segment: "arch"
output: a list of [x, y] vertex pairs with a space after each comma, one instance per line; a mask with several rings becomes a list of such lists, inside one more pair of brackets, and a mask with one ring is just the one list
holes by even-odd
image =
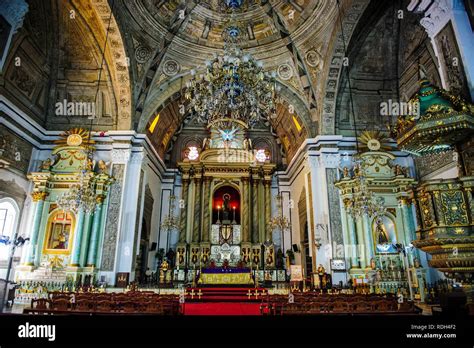
[[335, 134], [336, 101], [343, 68], [344, 48], [342, 37], [343, 34], [346, 46], [350, 41], [359, 20], [362, 15], [369, 4], [371, 0], [359, 0], [354, 2], [349, 9], [340, 8], [346, 16], [343, 18], [336, 17], [336, 22], [342, 21], [343, 33], [340, 32], [340, 25], [335, 25], [331, 42], [334, 42], [332, 52], [328, 49], [328, 58], [326, 61], [323, 81], [326, 81], [326, 85], [322, 87], [321, 96], [322, 94], [321, 111], [320, 134], [325, 135], [330, 135]]
[[[0, 234], [3, 238], [8, 237], [10, 242], [14, 238], [18, 228], [20, 214], [20, 210], [18, 205], [16, 201], [12, 198], [8, 197], [0, 198]], [[0, 259], [8, 259], [8, 252], [9, 248], [5, 246], [0, 246]]]

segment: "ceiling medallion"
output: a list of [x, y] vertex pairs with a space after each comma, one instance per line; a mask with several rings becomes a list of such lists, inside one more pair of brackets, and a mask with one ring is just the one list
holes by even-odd
[[279, 66], [277, 71], [278, 75], [282, 80], [286, 81], [292, 78], [293, 76], [293, 70], [290, 64], [286, 63], [284, 63]]
[[140, 45], [136, 48], [135, 53], [135, 57], [137, 62], [141, 64], [147, 62], [151, 55], [151, 52], [149, 48], [145, 46]]
[[306, 53], [305, 57], [307, 64], [311, 67], [318, 67], [321, 65], [322, 61], [322, 59], [319, 53], [315, 50], [311, 50]]
[[170, 59], [164, 62], [163, 70], [164, 74], [171, 77], [172, 76], [174, 76], [179, 73], [179, 72], [181, 68], [179, 64], [176, 60]]

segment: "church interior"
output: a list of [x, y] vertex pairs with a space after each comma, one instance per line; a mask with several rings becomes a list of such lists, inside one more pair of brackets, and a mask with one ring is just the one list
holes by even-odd
[[282, 315], [365, 314], [432, 315], [449, 312], [473, 314], [474, 250], [474, 59], [474, 2], [467, 0], [135, 0], [9, 0], [0, 2], [0, 312], [30, 314], [120, 313], [152, 313], [162, 315]]

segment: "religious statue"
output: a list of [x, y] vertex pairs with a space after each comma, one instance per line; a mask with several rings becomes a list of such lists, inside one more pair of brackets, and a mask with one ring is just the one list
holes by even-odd
[[376, 223], [376, 233], [378, 244], [388, 244], [389, 242], [389, 238], [384, 226], [381, 220], [378, 220]]
[[376, 264], [374, 258], [371, 258], [370, 263], [372, 271], [373, 270], [377, 269], [376, 268]]
[[276, 255], [276, 268], [279, 269], [283, 269], [284, 265], [284, 256], [282, 251], [281, 248], [279, 248]]
[[106, 161], [100, 160], [98, 162], [98, 172], [101, 174], [106, 174], [107, 172], [107, 166], [105, 162]]
[[164, 283], [166, 280], [166, 274], [169, 268], [169, 265], [165, 258], [165, 260], [161, 263], [160, 268], [160, 283]]
[[231, 198], [230, 194], [226, 193], [222, 196], [223, 198], [223, 203], [222, 207], [223, 211], [223, 217], [222, 219], [223, 221], [230, 220], [230, 214], [231, 210], [230, 203], [230, 198]]
[[323, 265], [319, 264], [319, 266], [317, 268], [317, 275], [318, 273], [320, 287], [323, 288], [325, 284], [325, 281], [323, 284], [323, 280], [326, 281], [323, 278], [325, 274], [325, 267], [324, 269]]
[[86, 170], [88, 171], [92, 171], [93, 169], [93, 162], [91, 158], [87, 158], [86, 166]]
[[417, 268], [421, 267], [421, 265], [419, 260], [416, 256], [414, 259], [414, 267]]
[[350, 177], [349, 173], [349, 169], [348, 167], [344, 167], [343, 170], [343, 178], [348, 178]]
[[52, 160], [49, 158], [46, 159], [46, 160], [42, 162], [41, 166], [41, 170], [44, 171], [49, 171], [52, 164]]

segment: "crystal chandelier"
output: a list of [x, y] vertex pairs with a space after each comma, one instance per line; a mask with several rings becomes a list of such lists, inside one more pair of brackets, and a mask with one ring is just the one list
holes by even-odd
[[185, 97], [189, 102], [195, 118], [199, 123], [207, 123], [207, 127], [214, 126], [221, 128], [228, 128], [231, 123], [237, 122], [246, 128], [254, 125], [260, 120], [276, 116], [276, 95], [277, 89], [275, 72], [269, 73], [264, 71], [262, 62], [258, 61], [249, 54], [244, 54], [238, 46], [240, 35], [243, 30], [235, 19], [234, 15], [234, 3], [230, 1], [230, 8], [232, 12], [231, 19], [234, 23], [225, 28], [222, 34], [224, 41], [224, 53], [220, 55], [215, 54], [212, 60], [206, 62], [205, 72], [198, 72], [191, 70], [192, 79], [186, 85]]
[[353, 169], [356, 182], [353, 188], [352, 198], [347, 198], [346, 202], [346, 211], [356, 220], [362, 216], [367, 215], [370, 217], [374, 217], [378, 220], [385, 214], [386, 210], [384, 198], [375, 196], [369, 187], [367, 177], [365, 176], [361, 159], [356, 158], [354, 167]]
[[[77, 214], [81, 210], [88, 214], [95, 212], [96, 202], [95, 193], [93, 187], [93, 183], [91, 179], [93, 175], [92, 171], [88, 170], [87, 165], [86, 163], [82, 169], [79, 175], [79, 182], [73, 185], [64, 193], [58, 197], [57, 202], [59, 209]], [[84, 162], [87, 163], [91, 160], [87, 158]]]
[[169, 211], [167, 215], [163, 218], [160, 227], [166, 232], [171, 232], [177, 230], [179, 230], [179, 218], [172, 213], [175, 211], [175, 203], [176, 197], [174, 194], [170, 196], [169, 201]]
[[273, 231], [274, 230], [280, 231], [282, 233], [290, 227], [290, 225], [289, 221], [283, 214], [282, 199], [283, 201], [282, 195], [279, 193], [276, 197], [275, 195], [276, 202], [276, 206], [279, 213], [279, 215], [275, 216], [270, 219], [269, 228], [269, 229]]

